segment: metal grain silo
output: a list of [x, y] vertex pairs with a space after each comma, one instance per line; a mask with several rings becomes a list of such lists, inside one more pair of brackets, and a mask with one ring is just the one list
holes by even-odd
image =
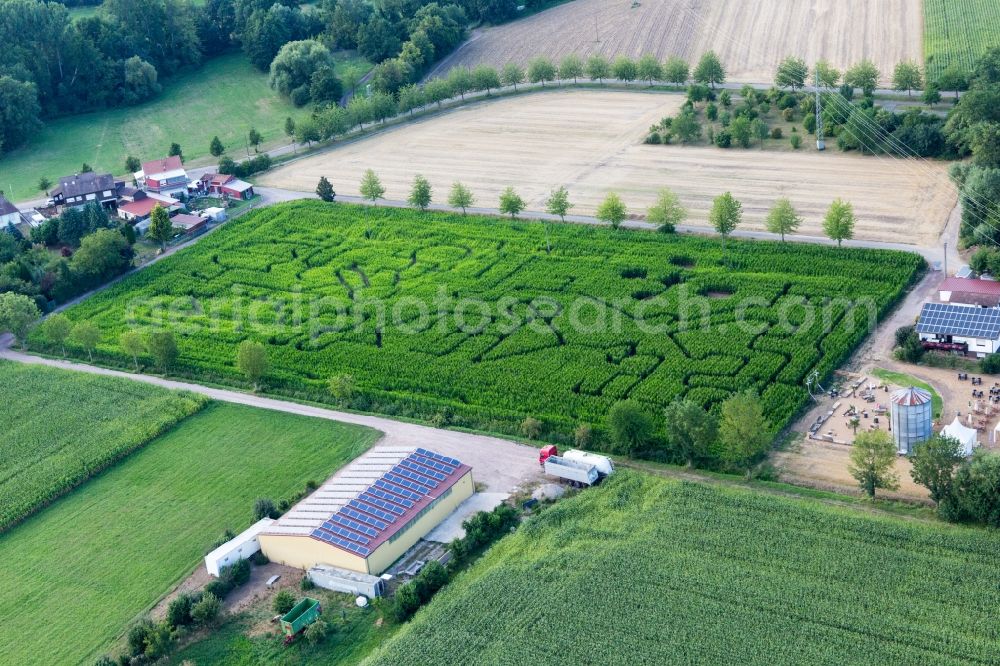
[[915, 444], [928, 440], [932, 435], [932, 401], [930, 393], [923, 389], [914, 387], [900, 389], [891, 395], [891, 417], [892, 433], [896, 443], [898, 452], [905, 455], [912, 453]]

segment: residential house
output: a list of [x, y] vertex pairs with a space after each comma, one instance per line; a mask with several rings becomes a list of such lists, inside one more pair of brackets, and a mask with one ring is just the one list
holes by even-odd
[[993, 308], [1000, 305], [1000, 282], [989, 280], [952, 277], [944, 279], [939, 287], [939, 300], [943, 303], [947, 303], [977, 307]]
[[252, 199], [255, 194], [252, 185], [233, 176], [228, 174], [206, 173], [198, 180], [200, 192], [207, 195], [240, 200]]
[[105, 207], [111, 209], [116, 208], [118, 185], [111, 174], [98, 174], [91, 172], [60, 178], [59, 186], [50, 192], [54, 205], [66, 207], [80, 207], [92, 202], [99, 202]]
[[159, 205], [165, 208], [170, 216], [181, 210], [181, 205], [178, 200], [160, 194], [138, 191], [132, 195], [130, 202], [124, 198], [118, 207], [118, 217], [131, 223], [137, 224], [149, 219], [154, 208]]
[[141, 170], [134, 174], [135, 181], [139, 187], [147, 191], [171, 196], [175, 196], [180, 193], [187, 194], [188, 184], [188, 177], [179, 156], [173, 156], [164, 159], [143, 163]]
[[9, 225], [17, 226], [22, 223], [22, 217], [19, 209], [2, 195], [0, 195], [0, 229], [4, 229]]

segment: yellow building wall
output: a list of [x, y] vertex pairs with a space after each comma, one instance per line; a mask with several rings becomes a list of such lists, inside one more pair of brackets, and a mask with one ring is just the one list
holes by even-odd
[[277, 535], [261, 534], [259, 538], [261, 549], [270, 561], [306, 570], [318, 564], [325, 564], [371, 575], [379, 575], [398, 559], [421, 538], [425, 536], [475, 492], [471, 470], [452, 486], [451, 493], [437, 502], [434, 506], [416, 521], [410, 524], [395, 540], [383, 543], [366, 559], [305, 535]]
[[436, 527], [464, 501], [474, 494], [474, 485], [471, 470], [452, 486], [452, 493], [442, 499], [415, 522], [410, 524], [395, 541], [388, 541], [379, 546], [368, 558], [369, 574], [379, 575], [398, 559], [421, 538]]
[[261, 534], [259, 538], [262, 551], [270, 561], [306, 570], [318, 564], [325, 564], [362, 573], [370, 573], [365, 559], [304, 535], [275, 535]]

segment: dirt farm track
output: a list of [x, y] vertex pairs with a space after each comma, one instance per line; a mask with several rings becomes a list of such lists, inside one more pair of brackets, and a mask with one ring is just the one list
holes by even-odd
[[362, 172], [372, 167], [385, 184], [387, 199], [406, 200], [414, 175], [421, 173], [431, 181], [436, 201], [443, 202], [452, 183], [458, 179], [471, 188], [480, 206], [495, 207], [500, 190], [511, 184], [524, 197], [530, 211], [543, 211], [549, 191], [563, 184], [568, 187], [577, 214], [591, 214], [609, 190], [620, 193], [632, 213], [643, 213], [662, 186], [675, 190], [690, 211], [689, 224], [706, 225], [712, 198], [728, 190], [744, 203], [744, 228], [763, 229], [763, 218], [777, 196], [789, 197], [805, 221], [799, 233], [822, 236], [821, 220], [832, 199], [840, 197], [853, 203], [857, 217], [856, 239], [929, 245], [936, 243], [958, 198], [943, 166], [926, 162], [918, 166], [898, 160], [838, 153], [835, 149], [825, 153], [645, 145], [641, 142], [649, 126], [664, 116], [675, 114], [683, 100], [681, 95], [591, 90], [554, 90], [475, 104], [408, 124], [296, 161], [261, 177], [260, 185], [312, 193], [321, 175], [328, 177], [339, 194], [357, 195]]
[[693, 62], [710, 48], [718, 53], [732, 81], [770, 83], [777, 64], [789, 54], [804, 58], [810, 64], [823, 57], [842, 70], [864, 58], [872, 59], [886, 78], [894, 65], [903, 60], [922, 61], [922, 0], [643, 0], [633, 9], [631, 0], [574, 0], [525, 19], [475, 33], [470, 40], [429, 74], [435, 76], [457, 65], [468, 66], [484, 63], [499, 66], [511, 61], [525, 63], [534, 56], [545, 55], [557, 60], [570, 53], [636, 57], [650, 52], [662, 60], [674, 54]]

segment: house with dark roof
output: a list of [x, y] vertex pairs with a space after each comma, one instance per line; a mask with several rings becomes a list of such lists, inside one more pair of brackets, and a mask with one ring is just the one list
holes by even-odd
[[1000, 307], [972, 307], [968, 305], [945, 303], [925, 303], [922, 309], [916, 325], [916, 330], [925, 348], [960, 352], [981, 358], [997, 352], [1000, 347]]
[[188, 176], [178, 155], [143, 163], [140, 171], [136, 172], [134, 176], [136, 183], [139, 187], [148, 191], [173, 196], [182, 193], [187, 193], [188, 185]]
[[58, 186], [49, 193], [56, 206], [71, 207], [80, 207], [92, 202], [98, 202], [107, 208], [116, 208], [118, 185], [111, 174], [98, 174], [90, 172], [60, 178]]
[[939, 295], [939, 300], [944, 303], [990, 308], [1000, 306], [1000, 282], [989, 280], [954, 277], [944, 279], [938, 289]]
[[19, 226], [22, 222], [22, 216], [18, 208], [15, 206], [0, 193], [0, 229], [4, 229], [9, 225]]

